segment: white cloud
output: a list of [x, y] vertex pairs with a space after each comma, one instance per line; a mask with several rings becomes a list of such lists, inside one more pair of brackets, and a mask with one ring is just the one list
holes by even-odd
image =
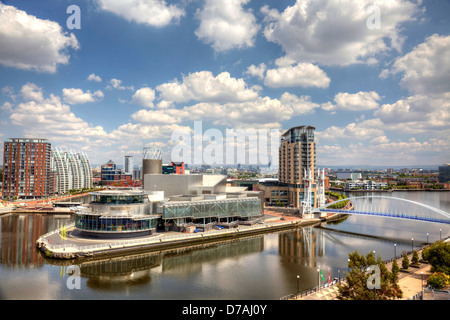
[[264, 78], [264, 74], [266, 70], [266, 66], [264, 63], [260, 63], [258, 66], [252, 65], [250, 65], [244, 73], [244, 74], [256, 77], [261, 80]]
[[444, 94], [432, 96], [424, 95], [416, 95], [399, 100], [391, 104], [383, 104], [374, 114], [383, 122], [386, 127], [396, 131], [409, 133], [428, 132], [441, 133], [445, 132], [449, 133], [450, 129], [450, 92]]
[[81, 104], [89, 102], [93, 102], [101, 100], [104, 96], [102, 92], [103, 91], [98, 90], [92, 93], [89, 90], [85, 92], [82, 91], [82, 89], [76, 88], [64, 88], [62, 91], [63, 95], [63, 99], [65, 103], [72, 104]]
[[329, 111], [341, 110], [356, 111], [363, 111], [375, 109], [379, 107], [378, 100], [382, 99], [375, 91], [365, 92], [361, 91], [355, 94], [345, 93], [340, 93], [336, 94], [334, 100], [336, 104], [334, 105], [330, 103], [324, 106], [323, 109]]
[[294, 66], [286, 66], [267, 70], [264, 82], [266, 86], [275, 88], [282, 87], [295, 87], [299, 86], [304, 87], [313, 87], [326, 88], [329, 86], [330, 80], [325, 72], [317, 66], [310, 63], [299, 63]]
[[258, 92], [253, 89], [248, 88], [244, 80], [231, 77], [228, 72], [223, 72], [214, 77], [211, 71], [199, 71], [201, 72], [192, 73], [187, 76], [183, 76], [182, 83], [177, 80], [157, 86], [156, 89], [160, 94], [160, 98], [168, 101], [179, 102], [186, 102], [192, 100], [207, 102], [215, 102], [246, 101], [254, 99], [258, 97]]
[[100, 76], [96, 75], [93, 73], [89, 75], [87, 79], [89, 81], [101, 82], [102, 80], [102, 78]]
[[179, 116], [180, 112], [174, 109], [164, 110], [152, 110], [142, 109], [132, 114], [131, 117], [133, 120], [139, 123], [154, 125], [159, 125], [174, 124], [178, 123], [182, 120]]
[[375, 138], [384, 135], [383, 126], [381, 120], [376, 118], [362, 121], [357, 123], [351, 123], [343, 127], [332, 126], [323, 131], [316, 131], [316, 137], [322, 142], [323, 140], [332, 141], [345, 139], [352, 140], [366, 140]]
[[132, 103], [135, 103], [143, 107], [153, 108], [154, 106], [153, 102], [155, 99], [155, 91], [147, 86], [136, 91], [132, 98]]
[[[264, 29], [264, 34], [267, 40], [279, 44], [285, 52], [288, 59], [297, 61], [318, 63], [322, 65], [347, 65], [355, 63], [374, 63], [376, 55], [394, 49], [400, 52], [404, 38], [401, 34], [401, 27], [402, 23], [413, 20], [420, 13], [419, 4], [405, 0], [343, 0], [339, 1], [317, 0], [298, 0], [295, 4], [289, 6], [281, 13], [265, 5], [261, 10], [267, 23]], [[367, 21], [373, 16], [373, 12], [368, 9], [373, 5], [380, 9], [380, 28], [368, 28]]]
[[70, 56], [67, 49], [80, 49], [79, 44], [74, 34], [68, 35], [57, 22], [40, 19], [12, 6], [0, 4], [0, 64], [10, 67], [26, 70], [49, 73], [55, 73], [59, 64], [65, 65], [69, 63]]
[[112, 79], [111, 79], [109, 83], [111, 84], [106, 87], [108, 89], [112, 89], [112, 88], [120, 90], [134, 90], [134, 87], [132, 86], [122, 86], [122, 80], [121, 80], [114, 78]]
[[[412, 92], [426, 94], [448, 92], [450, 91], [450, 36], [441, 36], [434, 34], [426, 39], [425, 41], [417, 46], [410, 52], [395, 61], [390, 72], [393, 74], [399, 73], [403, 74], [400, 84], [405, 88]], [[386, 72], [383, 72], [381, 77], [386, 77]]]
[[44, 98], [42, 94], [42, 90], [33, 84], [29, 83], [22, 87], [21, 92], [25, 102], [20, 103], [14, 108], [10, 118], [12, 124], [24, 127], [24, 134], [28, 136], [34, 136], [45, 137], [54, 141], [86, 142], [107, 137], [107, 134], [101, 126], [92, 126], [72, 113], [69, 106], [62, 103], [60, 97], [51, 94], [48, 98]]
[[162, 0], [148, 0], [144, 1], [138, 0], [97, 0], [100, 8], [104, 10], [126, 19], [126, 20], [155, 27], [164, 27], [174, 22], [178, 22], [181, 17], [185, 14], [184, 10], [174, 5], [167, 5], [166, 1]]
[[255, 37], [260, 27], [256, 23], [256, 18], [250, 10], [246, 10], [242, 7], [250, 1], [248, 0], [230, 0], [224, 1], [206, 0], [204, 8], [196, 14], [200, 20], [200, 24], [195, 33], [199, 39], [211, 45], [215, 51], [219, 52], [237, 48], [243, 48], [254, 46]]

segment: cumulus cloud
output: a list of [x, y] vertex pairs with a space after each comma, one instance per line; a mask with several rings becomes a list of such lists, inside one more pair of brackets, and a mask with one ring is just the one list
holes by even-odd
[[209, 71], [199, 71], [201, 72], [192, 73], [187, 76], [183, 76], [182, 82], [175, 80], [172, 82], [159, 85], [155, 88], [160, 94], [160, 98], [168, 101], [179, 102], [187, 102], [192, 100], [208, 102], [248, 101], [258, 97], [258, 92], [252, 88], [248, 88], [244, 80], [231, 77], [228, 72], [223, 72], [215, 76]]
[[382, 98], [374, 91], [366, 92], [360, 91], [360, 92], [353, 94], [342, 92], [335, 95], [334, 100], [335, 104], [334, 105], [330, 103], [323, 106], [323, 109], [329, 111], [341, 110], [354, 111], [363, 111], [375, 109], [379, 107], [378, 101]]
[[106, 138], [107, 134], [101, 126], [93, 126], [72, 113], [69, 106], [62, 103], [61, 98], [52, 94], [48, 98], [44, 98], [42, 89], [31, 83], [22, 86], [21, 93], [24, 101], [18, 104], [14, 109], [10, 116], [11, 123], [19, 126], [23, 126], [25, 135], [36, 136], [44, 136], [55, 141], [71, 141], [86, 142], [92, 139]]
[[102, 78], [100, 76], [96, 75], [93, 73], [91, 74], [87, 77], [88, 82], [89, 81], [100, 82], [102, 81]]
[[166, 1], [162, 0], [149, 0], [145, 1], [135, 0], [96, 0], [102, 10], [108, 11], [129, 21], [154, 27], [164, 27], [172, 23], [179, 21], [181, 17], [185, 15], [184, 10], [174, 5], [167, 5]]
[[266, 86], [275, 88], [282, 87], [313, 87], [326, 88], [329, 86], [330, 80], [325, 72], [317, 66], [310, 63], [298, 63], [297, 65], [291, 66], [286, 66], [267, 70], [264, 82]]
[[84, 93], [82, 89], [76, 88], [64, 88], [62, 91], [63, 95], [63, 99], [65, 103], [72, 104], [81, 104], [89, 102], [93, 102], [101, 100], [104, 96], [102, 92], [103, 91], [98, 90], [92, 93], [89, 90], [85, 92]]
[[153, 102], [155, 99], [155, 91], [147, 86], [136, 91], [132, 98], [132, 103], [138, 104], [139, 105], [143, 107], [153, 108], [154, 106]]
[[76, 50], [80, 48], [79, 44], [74, 34], [68, 35], [57, 22], [40, 19], [12, 6], [6, 5], [0, 3], [0, 63], [6, 66], [26, 70], [49, 73], [55, 73], [57, 69], [58, 65], [64, 65], [69, 63], [70, 56], [68, 52], [71, 48]]
[[265, 77], [264, 76], [266, 70], [266, 66], [264, 63], [260, 63], [258, 66], [252, 65], [250, 65], [244, 73], [245, 74], [251, 76], [256, 77], [261, 80]]
[[[401, 25], [405, 22], [415, 20], [421, 11], [418, 3], [406, 0], [382, 0], [374, 2], [373, 0], [343, 0], [339, 1], [317, 0], [297, 0], [295, 4], [286, 8], [283, 12], [263, 6], [261, 10], [265, 17], [266, 24], [264, 30], [264, 35], [268, 41], [279, 44], [286, 54], [287, 58], [296, 61], [317, 63], [323, 65], [347, 65], [357, 63], [366, 63], [373, 64], [376, 59], [376, 55], [393, 49], [400, 51], [405, 38], [401, 33]], [[369, 28], [366, 23], [374, 13], [370, 9], [373, 4], [381, 11], [380, 28]]]
[[204, 8], [197, 14], [200, 24], [195, 33], [198, 38], [206, 43], [210, 44], [216, 52], [226, 51], [231, 49], [240, 48], [252, 47], [254, 43], [259, 27], [256, 23], [256, 19], [252, 12], [243, 8], [250, 0], [230, 0], [224, 1], [206, 0]]
[[[415, 47], [412, 51], [397, 59], [394, 63], [389, 73], [394, 74], [399, 73], [403, 75], [400, 82], [403, 87], [414, 93], [419, 93], [426, 94], [450, 92], [450, 36], [442, 36], [435, 34], [426, 39], [424, 42]], [[386, 77], [388, 72], [384, 71], [381, 76]]]
[[134, 87], [132, 86], [123, 86], [122, 84], [122, 80], [121, 80], [114, 78], [109, 81], [110, 84], [105, 88], [110, 89], [114, 89], [112, 88], [119, 90], [134, 90]]

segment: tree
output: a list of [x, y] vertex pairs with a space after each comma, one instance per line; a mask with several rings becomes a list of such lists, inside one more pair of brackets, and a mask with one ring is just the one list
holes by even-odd
[[399, 266], [397, 261], [398, 260], [394, 259], [391, 270], [392, 272], [392, 276], [394, 281], [396, 282], [398, 279], [399, 270]]
[[419, 265], [419, 256], [417, 250], [414, 250], [413, 256], [411, 261], [412, 263], [412, 265]]
[[403, 251], [402, 268], [402, 269], [407, 270], [409, 269], [409, 265], [410, 263], [407, 255], [405, 251]]
[[422, 258], [431, 265], [431, 272], [443, 272], [448, 275], [450, 275], [450, 243], [441, 241], [438, 241], [433, 244], [422, 251]]
[[[376, 290], [376, 300], [383, 300], [402, 298], [402, 292], [397, 283], [397, 279], [387, 269], [380, 256], [376, 261], [373, 252], [369, 253], [367, 256], [361, 255], [356, 251], [349, 255], [349, 261], [348, 266], [351, 270], [346, 277], [346, 281], [338, 285], [339, 294], [337, 299], [344, 300], [373, 300], [375, 296], [373, 289], [369, 289], [368, 285], [375, 275], [379, 277], [380, 288]], [[367, 267], [376, 265], [379, 269], [379, 276], [377, 273], [373, 274], [367, 272]], [[370, 265], [367, 263], [374, 263]]]
[[442, 272], [435, 272], [428, 278], [427, 283], [429, 285], [434, 288], [438, 289], [442, 289], [443, 288], [447, 285], [449, 284], [449, 276]]

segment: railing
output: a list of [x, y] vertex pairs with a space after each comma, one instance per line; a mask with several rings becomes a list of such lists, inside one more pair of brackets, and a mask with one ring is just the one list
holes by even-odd
[[[158, 243], [177, 241], [188, 239], [196, 239], [203, 238], [207, 239], [219, 235], [230, 234], [260, 229], [263, 230], [267, 228], [284, 225], [295, 225], [295, 221], [286, 221], [282, 222], [276, 222], [268, 224], [258, 224], [250, 226], [245, 226], [240, 229], [225, 229], [194, 233], [184, 233], [168, 235], [159, 235], [151, 238], [130, 240], [115, 242], [102, 243], [93, 245], [80, 246], [72, 243], [55, 245], [49, 243], [47, 237], [60, 232], [60, 230], [55, 230], [40, 237], [38, 241], [46, 244], [47, 248], [51, 250], [64, 250], [68, 249], [75, 250], [82, 252], [96, 251], [103, 250], [123, 248], [127, 246], [131, 246], [148, 245]], [[75, 225], [71, 224], [64, 227], [69, 228]]]
[[280, 298], [280, 300], [296, 300], [310, 295], [319, 292], [323, 289], [325, 289], [333, 286], [337, 284], [346, 281], [344, 280], [339, 281], [335, 279], [331, 283], [331, 284], [328, 283], [317, 286], [311, 289], [306, 290], [299, 293], [293, 294], [288, 295]]

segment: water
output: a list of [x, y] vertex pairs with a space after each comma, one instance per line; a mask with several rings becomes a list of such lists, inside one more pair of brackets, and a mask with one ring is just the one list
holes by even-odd
[[[318, 267], [327, 279], [330, 272], [332, 278], [342, 276], [347, 270], [348, 253], [355, 251], [365, 254], [374, 251], [384, 259], [389, 259], [405, 250], [407, 251], [426, 242], [427, 238], [431, 242], [450, 235], [450, 229], [447, 225], [373, 217], [349, 216], [344, 222], [337, 224], [327, 224], [322, 227], [296, 229], [203, 246], [158, 253], [147, 253], [111, 259], [87, 261], [80, 264], [80, 289], [69, 289], [67, 283], [73, 280], [67, 273], [72, 262], [47, 260], [35, 249], [35, 241], [40, 235], [74, 221], [66, 216], [26, 215], [8, 215], [0, 217], [0, 298], [7, 299], [178, 299], [216, 299], [223, 300], [276, 299], [297, 292], [297, 285], [301, 291], [312, 288], [318, 284]], [[450, 192], [395, 192], [382, 195], [405, 198], [427, 204], [450, 213]]]

